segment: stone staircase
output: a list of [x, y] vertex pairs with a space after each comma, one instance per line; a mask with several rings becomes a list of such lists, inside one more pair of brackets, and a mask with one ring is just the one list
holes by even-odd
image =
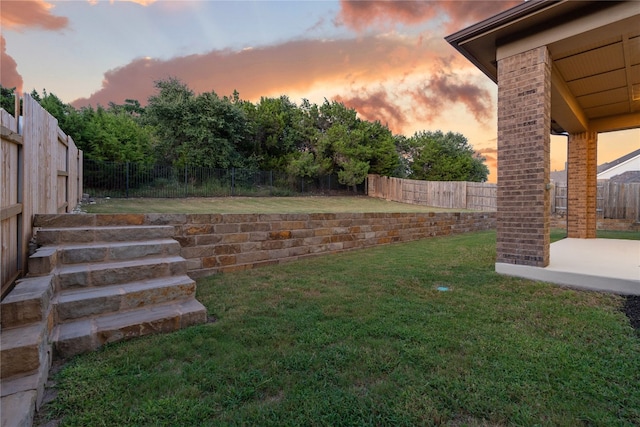
[[56, 227], [55, 221], [37, 232], [38, 249], [29, 259], [29, 276], [21, 280], [0, 304], [0, 345], [2, 413], [1, 426], [31, 425], [35, 409], [40, 405], [52, 359], [65, 358], [96, 349], [105, 344], [154, 333], [169, 332], [206, 321], [206, 309], [195, 298], [196, 283], [186, 275], [186, 262], [180, 255], [180, 244], [171, 237], [174, 230], [172, 226], [88, 226], [70, 227], [68, 218], [62, 227]]

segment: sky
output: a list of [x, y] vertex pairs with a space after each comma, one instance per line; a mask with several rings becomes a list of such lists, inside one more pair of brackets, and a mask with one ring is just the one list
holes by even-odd
[[[496, 181], [497, 105], [497, 86], [444, 40], [445, 36], [519, 4], [521, 0], [394, 1], [328, 0], [317, 1], [121, 0], [0, 0], [0, 84], [27, 92], [44, 90], [77, 107], [120, 104], [126, 99], [137, 99], [143, 104], [155, 93], [154, 82], [175, 76], [197, 93], [213, 91], [222, 96], [238, 91], [242, 99], [257, 102], [262, 98], [286, 95], [299, 106], [303, 98], [320, 105], [325, 99], [338, 101], [357, 111], [362, 120], [380, 120], [396, 134], [410, 136], [419, 130], [463, 133], [475, 150], [484, 155], [490, 170], [489, 182]], [[599, 135], [598, 164], [613, 160], [640, 147], [640, 130]], [[566, 159], [566, 137], [551, 137], [551, 170], [563, 170]]]

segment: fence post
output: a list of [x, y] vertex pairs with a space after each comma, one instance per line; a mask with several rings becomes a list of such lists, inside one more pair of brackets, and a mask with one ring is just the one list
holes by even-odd
[[232, 167], [231, 172], [232, 172], [231, 181], [231, 196], [235, 195], [234, 194], [235, 186], [235, 167]]
[[129, 196], [129, 178], [130, 180], [129, 173], [129, 161], [127, 161], [126, 164], [126, 172], [125, 177], [126, 175], [125, 192], [126, 198], [130, 197]]
[[271, 170], [270, 173], [270, 195], [273, 195], [273, 170]]
[[187, 164], [185, 164], [184, 171], [184, 197], [188, 197], [188, 185], [187, 168]]

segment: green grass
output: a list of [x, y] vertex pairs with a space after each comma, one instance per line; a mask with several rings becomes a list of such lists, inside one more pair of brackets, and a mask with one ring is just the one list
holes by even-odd
[[373, 248], [229, 274], [218, 275], [198, 281], [198, 298], [217, 321], [166, 335], [147, 337], [105, 347], [97, 352], [76, 357], [57, 375], [58, 398], [45, 409], [49, 418], [61, 417], [63, 426], [105, 425], [204, 426], [319, 426], [528, 425], [567, 426], [586, 425], [640, 425], [640, 341], [620, 309], [621, 297], [567, 289], [494, 273], [495, 232], [482, 232]]
[[394, 202], [363, 196], [345, 197], [231, 197], [209, 198], [165, 199], [99, 199], [95, 205], [83, 205], [83, 209], [89, 213], [190, 213], [194, 214], [203, 213], [330, 213], [339, 212], [343, 213], [364, 212], [428, 212], [461, 211], [450, 209], [438, 208]]

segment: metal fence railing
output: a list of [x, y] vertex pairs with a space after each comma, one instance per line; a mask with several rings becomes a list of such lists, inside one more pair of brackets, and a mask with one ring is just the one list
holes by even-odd
[[242, 196], [293, 196], [343, 193], [344, 194], [365, 194], [365, 183], [355, 188], [338, 183], [337, 175], [328, 175], [315, 178], [299, 177], [276, 171], [260, 171], [241, 169], [219, 169], [191, 166], [177, 167], [154, 164], [123, 162], [105, 162], [84, 159], [83, 191], [93, 197], [127, 198], [131, 197], [166, 198]]

